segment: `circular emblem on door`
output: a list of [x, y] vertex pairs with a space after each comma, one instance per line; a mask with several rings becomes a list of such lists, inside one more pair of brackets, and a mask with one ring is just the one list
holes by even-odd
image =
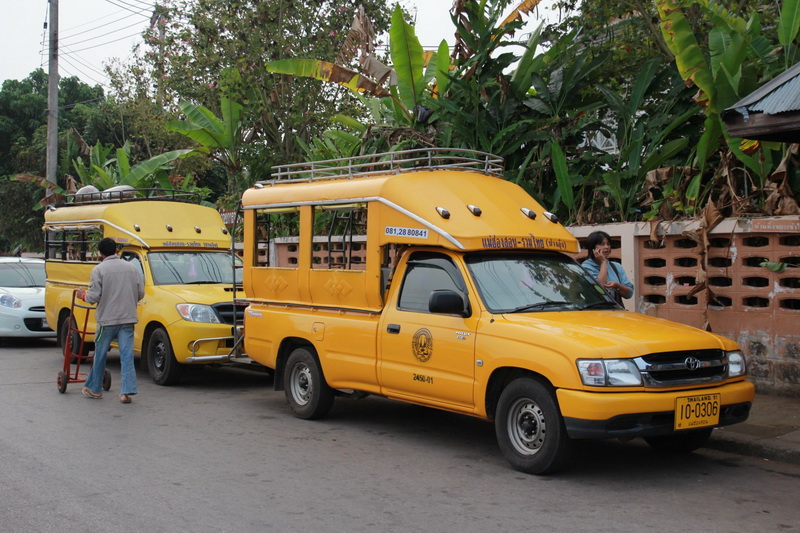
[[432, 354], [433, 343], [432, 342], [432, 336], [429, 330], [425, 328], [422, 328], [415, 332], [412, 341], [412, 348], [414, 355], [418, 361], [424, 363], [428, 361]]

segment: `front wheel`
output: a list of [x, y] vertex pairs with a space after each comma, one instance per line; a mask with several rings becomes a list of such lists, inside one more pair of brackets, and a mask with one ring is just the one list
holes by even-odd
[[705, 445], [712, 433], [712, 428], [697, 430], [661, 436], [644, 437], [644, 439], [650, 447], [658, 451], [673, 453], [689, 453]]
[[63, 394], [67, 391], [68, 378], [67, 373], [63, 371], [59, 371], [57, 377], [57, 383], [58, 391]]
[[499, 399], [495, 421], [496, 436], [502, 453], [514, 469], [531, 474], [548, 474], [562, 468], [569, 458], [572, 446], [572, 442], [568, 436], [553, 393], [550, 388], [539, 381], [531, 378], [518, 378], [510, 383], [504, 390]]
[[284, 382], [286, 398], [295, 416], [304, 419], [315, 419], [323, 417], [330, 411], [334, 398], [334, 391], [330, 388], [325, 380], [316, 358], [308, 348], [297, 348], [290, 355], [284, 370]]
[[147, 359], [149, 372], [156, 384], [163, 385], [172, 385], [178, 382], [183, 372], [184, 366], [176, 361], [168, 333], [162, 328], [158, 328], [152, 332], [147, 343]]

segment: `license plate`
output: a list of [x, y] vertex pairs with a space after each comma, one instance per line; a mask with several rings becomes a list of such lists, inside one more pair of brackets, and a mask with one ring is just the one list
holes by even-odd
[[46, 318], [42, 318], [41, 320], [42, 322], [41, 326], [45, 329], [50, 329]]
[[688, 430], [717, 425], [719, 423], [720, 405], [720, 394], [701, 394], [701, 395], [682, 397], [676, 398], [676, 404], [674, 426], [674, 430]]

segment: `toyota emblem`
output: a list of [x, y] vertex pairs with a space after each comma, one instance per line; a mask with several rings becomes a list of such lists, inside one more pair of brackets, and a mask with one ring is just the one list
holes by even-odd
[[698, 358], [694, 357], [687, 357], [685, 360], [685, 364], [687, 369], [691, 371], [694, 371], [701, 367], [701, 362]]

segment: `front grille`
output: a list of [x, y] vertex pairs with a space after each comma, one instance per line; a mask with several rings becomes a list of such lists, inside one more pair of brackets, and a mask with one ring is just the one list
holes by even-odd
[[53, 331], [45, 323], [44, 325], [42, 318], [24, 318], [23, 321], [28, 330], [35, 332]]
[[43, 306], [34, 306], [29, 308], [29, 311], [34, 312], [39, 312], [44, 313], [45, 311], [45, 307]]
[[636, 358], [636, 363], [641, 371], [647, 386], [656, 387], [666, 387], [717, 382], [724, 380], [727, 374], [727, 356], [723, 350], [688, 350], [684, 351], [657, 353]]
[[244, 309], [248, 306], [232, 303], [234, 302], [227, 302], [225, 303], [220, 303], [212, 305], [212, 307], [216, 313], [219, 319], [223, 323], [232, 325], [243, 323]]

